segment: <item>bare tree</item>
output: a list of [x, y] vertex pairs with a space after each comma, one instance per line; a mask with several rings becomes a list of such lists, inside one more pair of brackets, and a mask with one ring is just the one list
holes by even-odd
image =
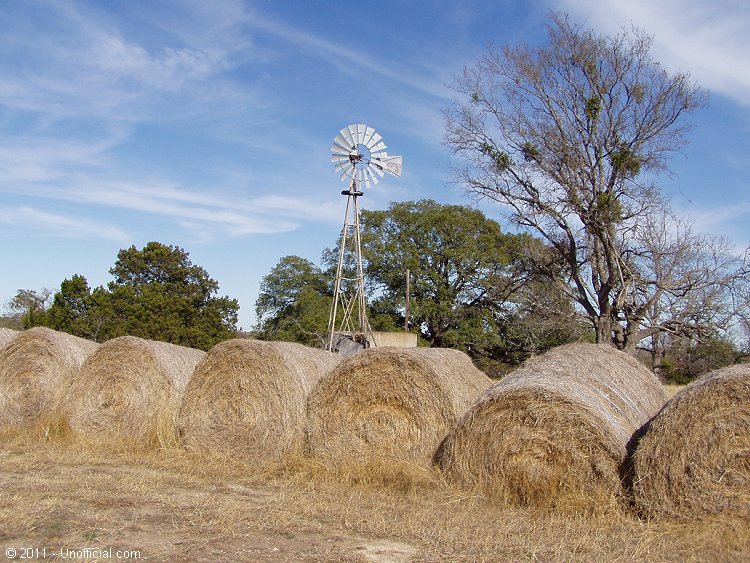
[[614, 331], [616, 342], [631, 346], [645, 338], [662, 333], [697, 341], [705, 337], [714, 337], [718, 333], [730, 331], [740, 320], [743, 306], [735, 297], [743, 291], [749, 271], [747, 262], [727, 239], [694, 232], [689, 221], [664, 213], [657, 216], [644, 217], [630, 241], [622, 244], [627, 253], [623, 262], [628, 265], [630, 284], [623, 285], [622, 316]]
[[53, 290], [49, 288], [43, 288], [38, 291], [34, 290], [18, 289], [16, 296], [9, 300], [6, 306], [17, 326], [24, 328], [29, 328], [36, 325], [37, 321], [44, 313], [48, 307], [53, 294]]
[[455, 171], [457, 178], [469, 193], [501, 203], [513, 223], [544, 238], [550, 251], [532, 255], [536, 269], [573, 298], [592, 325], [598, 342], [614, 342], [621, 348], [631, 347], [648, 333], [641, 329], [648, 316], [629, 311], [643, 274], [637, 271], [644, 218], [652, 218], [667, 209], [667, 203], [653, 183], [656, 173], [667, 171], [666, 158], [683, 146], [689, 126], [683, 116], [703, 105], [707, 94], [691, 82], [687, 74], [669, 74], [649, 57], [650, 39], [636, 28], [608, 38], [572, 25], [564, 15], [553, 15], [549, 28], [549, 45], [538, 49], [523, 46], [492, 49], [472, 68], [467, 68], [454, 87], [461, 97], [447, 113], [446, 144], [464, 160]]

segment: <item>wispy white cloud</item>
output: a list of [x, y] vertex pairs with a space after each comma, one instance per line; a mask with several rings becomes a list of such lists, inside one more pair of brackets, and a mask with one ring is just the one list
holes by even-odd
[[560, 7], [588, 25], [607, 33], [615, 33], [623, 27], [633, 24], [654, 37], [653, 47], [655, 58], [673, 70], [689, 71], [695, 80], [712, 91], [720, 93], [746, 106], [750, 105], [750, 4], [744, 0], [724, 0], [715, 2], [672, 0], [632, 0], [625, 2], [618, 0], [559, 0]]
[[165, 183], [142, 182], [137, 184], [103, 180], [95, 181], [89, 178], [80, 178], [78, 182], [63, 187], [51, 186], [40, 186], [30, 195], [48, 201], [52, 200], [72, 203], [91, 214], [97, 213], [94, 206], [105, 207], [112, 211], [122, 210], [159, 216], [175, 225], [184, 225], [192, 232], [202, 232], [201, 239], [207, 240], [225, 236], [239, 237], [254, 234], [280, 233], [296, 229], [302, 221], [311, 222], [334, 223], [340, 219], [341, 209], [332, 202], [278, 195], [265, 195], [257, 197], [238, 197], [232, 194], [216, 195], [183, 188]]
[[[162, 33], [155, 42], [150, 42], [148, 34], [135, 33], [122, 22], [114, 23], [101, 12], [87, 7], [82, 3], [46, 3], [35, 8], [44, 12], [38, 17], [38, 33], [30, 33], [26, 21], [28, 14], [5, 13], [0, 28], [2, 34], [0, 60], [4, 68], [15, 68], [16, 72], [4, 72], [0, 77], [0, 104], [20, 110], [37, 112], [52, 119], [87, 118], [95, 117], [124, 121], [136, 121], [146, 116], [166, 118], [175, 110], [194, 110], [211, 99], [217, 105], [228, 94], [248, 102], [248, 95], [238, 86], [230, 87], [231, 82], [225, 74], [237, 64], [235, 55], [247, 52], [248, 43], [238, 26], [227, 21], [226, 14], [204, 9], [194, 18], [173, 18], [181, 23], [180, 34], [173, 27], [169, 35]], [[15, 59], [25, 61], [25, 67], [16, 67]], [[190, 11], [187, 3], [179, 12]], [[171, 112], [164, 112], [166, 102]]]
[[6, 235], [19, 236], [31, 233], [51, 238], [59, 237], [87, 239], [94, 237], [123, 242], [129, 240], [129, 234], [119, 228], [108, 224], [74, 216], [52, 213], [29, 206], [12, 206], [8, 207], [0, 207], [0, 230]]
[[49, 181], [65, 176], [73, 171], [88, 169], [100, 169], [111, 162], [109, 151], [126, 141], [129, 131], [123, 126], [113, 126], [104, 131], [90, 132], [84, 135], [72, 136], [56, 136], [46, 132], [39, 134], [31, 132], [22, 132], [14, 135], [10, 133], [0, 136], [0, 193], [12, 186], [27, 182]]

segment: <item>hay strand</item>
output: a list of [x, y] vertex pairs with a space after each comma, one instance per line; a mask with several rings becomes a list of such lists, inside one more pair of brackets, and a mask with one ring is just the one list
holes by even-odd
[[645, 515], [651, 517], [668, 517], [685, 520], [721, 513], [737, 515], [750, 520], [750, 364], [739, 364], [711, 372], [679, 391], [650, 422], [638, 444], [633, 459], [634, 472], [633, 491], [637, 507]]
[[445, 440], [437, 457], [441, 466], [449, 480], [488, 492], [502, 502], [515, 506], [566, 507], [574, 510], [612, 501], [622, 494], [621, 472], [631, 437], [666, 401], [664, 390], [654, 375], [634, 358], [609, 346], [589, 344], [572, 344], [556, 348], [532, 360], [492, 387], [467, 413]]
[[276, 461], [284, 454], [301, 450], [306, 420], [304, 405], [311, 388], [324, 373], [340, 361], [339, 355], [290, 342], [267, 342], [244, 339], [233, 339], [214, 346], [198, 366], [188, 388], [179, 414], [178, 431], [184, 445], [191, 450], [216, 451], [249, 461]]
[[98, 344], [69, 334], [55, 331], [45, 327], [35, 327], [18, 333], [0, 351], [0, 425], [9, 425], [23, 427], [31, 427], [42, 418], [52, 416], [58, 405], [65, 381], [79, 371], [86, 358], [98, 348]]
[[77, 433], [91, 436], [116, 434], [140, 441], [165, 441], [174, 422], [179, 405], [195, 366], [205, 354], [201, 351], [164, 342], [152, 341], [130, 336], [123, 336], [107, 341], [88, 358], [77, 375], [69, 381], [64, 398], [64, 405], [71, 429]]
[[308, 400], [309, 425], [308, 448], [311, 455], [323, 461], [334, 464], [344, 460], [365, 463], [389, 458], [429, 465], [440, 442], [452, 426], [491, 383], [488, 377], [476, 368], [466, 354], [455, 350], [426, 348], [391, 348], [385, 347], [367, 350], [344, 360], [315, 386]]

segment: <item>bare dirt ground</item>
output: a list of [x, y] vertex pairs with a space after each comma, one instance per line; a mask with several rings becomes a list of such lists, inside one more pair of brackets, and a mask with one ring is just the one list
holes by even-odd
[[121, 445], [93, 445], [61, 440], [42, 443], [16, 436], [0, 440], [0, 560], [31, 560], [268, 561], [682, 561], [745, 561], [750, 559], [750, 522], [718, 518], [696, 523], [645, 523], [625, 510], [609, 507], [598, 514], [568, 515], [498, 507], [492, 501], [455, 490], [441, 481], [438, 474], [411, 468], [330, 469], [299, 459], [271, 467], [255, 468], [217, 457], [196, 457], [179, 450], [141, 451]]

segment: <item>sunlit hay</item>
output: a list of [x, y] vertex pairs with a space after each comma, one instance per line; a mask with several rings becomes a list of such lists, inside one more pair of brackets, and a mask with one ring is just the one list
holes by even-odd
[[308, 432], [308, 451], [312, 456], [329, 464], [370, 463], [385, 459], [408, 461], [429, 465], [436, 449], [445, 435], [469, 407], [491, 384], [490, 379], [475, 367], [467, 355], [457, 350], [429, 348], [384, 348], [368, 349], [346, 359], [317, 383], [308, 400], [309, 427]]
[[655, 376], [634, 358], [609, 346], [590, 344], [572, 344], [557, 348], [533, 359], [492, 387], [466, 414], [442, 444], [437, 459], [449, 481], [489, 494], [505, 505], [560, 508], [576, 511], [604, 504], [614, 505], [622, 495], [621, 477], [631, 437], [667, 401], [664, 389]]
[[87, 357], [97, 349], [99, 345], [90, 341], [43, 327], [36, 327], [18, 333], [4, 348], [0, 349], [0, 426], [5, 425], [24, 427], [33, 427], [39, 419], [55, 412], [65, 381], [78, 372]]
[[170, 436], [179, 405], [193, 371], [205, 352], [164, 342], [152, 341], [130, 336], [124, 336], [107, 341], [88, 358], [77, 375], [70, 380], [66, 388], [63, 407], [67, 413], [70, 426], [77, 434], [104, 437], [118, 435], [162, 446], [174, 440]]
[[700, 518], [710, 514], [738, 515], [750, 520], [750, 364], [739, 364], [711, 372], [679, 391], [650, 422], [638, 444], [633, 459], [634, 472], [633, 491], [637, 507], [647, 516], [686, 519]]
[[351, 462], [331, 463], [304, 455], [299, 452], [294, 452], [274, 462], [254, 466], [254, 476], [264, 481], [279, 479], [316, 490], [329, 487], [355, 486], [363, 490], [388, 490], [403, 495], [409, 495], [438, 490], [445, 485], [440, 472], [436, 467], [414, 462], [389, 458], [375, 459], [364, 462]]
[[245, 339], [235, 339], [218, 344], [212, 348], [197, 368], [187, 390], [179, 415], [178, 432], [185, 447], [191, 450], [211, 450], [226, 453], [247, 461], [264, 461], [275, 460], [292, 451], [301, 449], [306, 425], [305, 400], [315, 382], [340, 361], [340, 355], [290, 342], [267, 342]]
[[6, 346], [14, 338], [19, 334], [19, 331], [13, 330], [14, 329], [4, 328], [0, 327], [0, 350]]

